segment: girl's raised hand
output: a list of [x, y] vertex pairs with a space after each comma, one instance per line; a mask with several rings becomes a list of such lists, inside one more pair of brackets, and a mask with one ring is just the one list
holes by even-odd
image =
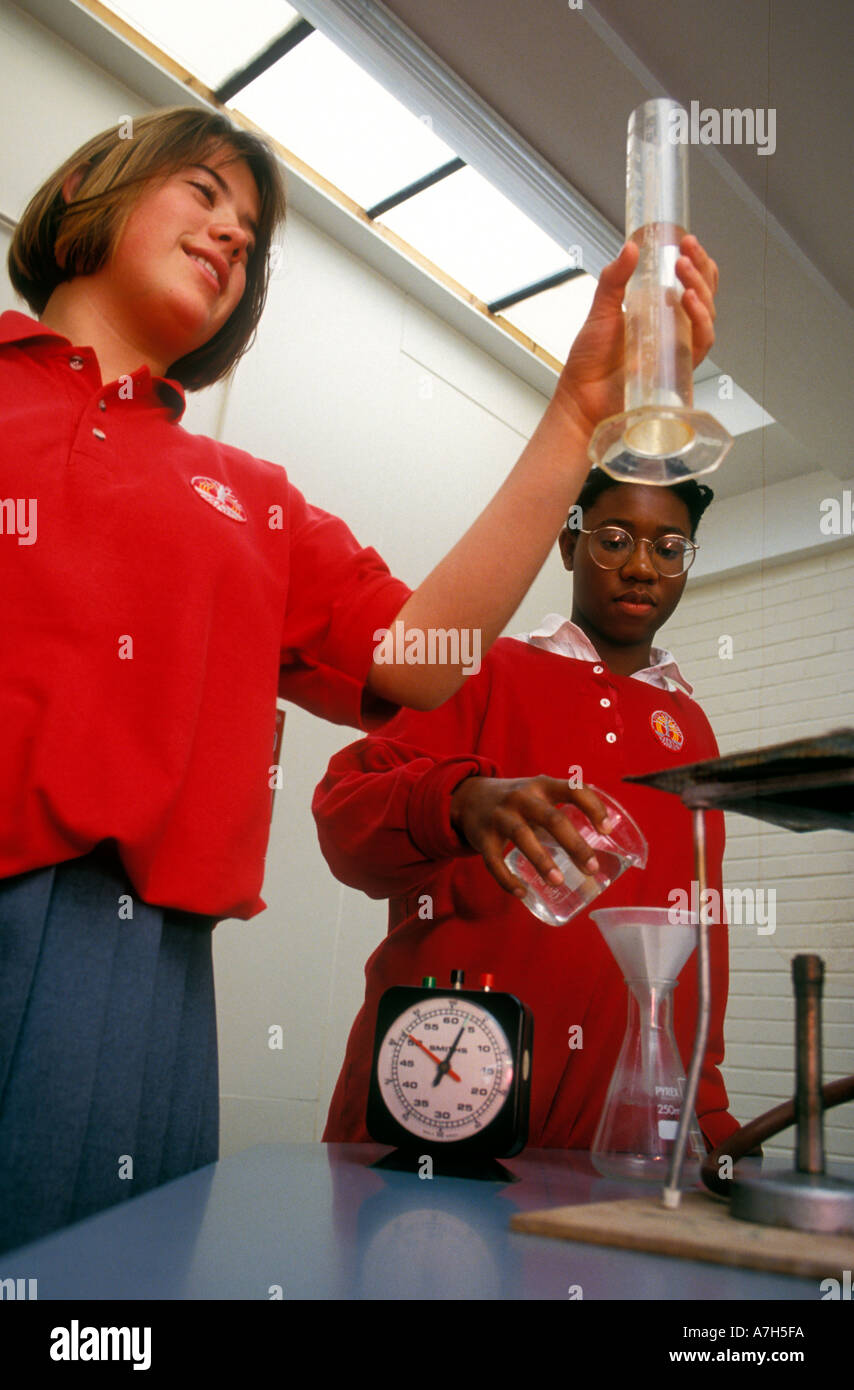
[[[623, 357], [624, 353], [624, 316], [622, 305], [626, 286], [637, 264], [639, 252], [635, 243], [627, 242], [617, 258], [603, 269], [588, 317], [576, 338], [558, 382], [553, 403], [562, 407], [576, 426], [589, 435], [601, 420], [622, 411], [624, 403]], [[684, 288], [682, 304], [691, 321], [694, 367], [704, 359], [714, 343], [715, 295], [718, 285], [718, 266], [708, 255], [695, 236], [688, 234], [682, 239], [676, 269]]]

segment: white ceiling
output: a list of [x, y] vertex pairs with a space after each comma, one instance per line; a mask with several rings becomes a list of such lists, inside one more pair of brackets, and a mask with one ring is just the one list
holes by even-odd
[[851, 176], [854, 148], [854, 4], [845, 0], [621, 0], [584, 0], [580, 10], [560, 0], [385, 0], [386, 6], [618, 228], [623, 224], [625, 126], [630, 109], [648, 96], [666, 92], [688, 105], [776, 110], [776, 150], [765, 157], [745, 145], [690, 150], [692, 226], [721, 265], [715, 361], [769, 411], [778, 424], [740, 437], [714, 483], [721, 496], [824, 468], [842, 480], [854, 476], [854, 239], [854, 187]]

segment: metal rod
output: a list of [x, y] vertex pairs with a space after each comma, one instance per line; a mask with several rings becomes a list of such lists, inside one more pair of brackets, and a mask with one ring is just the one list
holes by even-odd
[[300, 18], [268, 45], [265, 49], [242, 68], [226, 79], [214, 93], [217, 100], [224, 104], [245, 87], [266, 71], [301, 42], [315, 32], [314, 28], [307, 20]]
[[821, 1035], [821, 1005], [824, 971], [823, 960], [817, 954], [800, 954], [793, 957], [792, 966], [796, 1013], [796, 1167], [799, 1172], [818, 1174], [825, 1172], [823, 1136], [823, 1111], [821, 1093], [822, 1040]]
[[[733, 1178], [721, 1176], [720, 1159], [727, 1156], [731, 1166], [769, 1139], [789, 1128], [796, 1122], [796, 1106], [793, 1098], [776, 1106], [743, 1126], [708, 1154], [701, 1165], [701, 1179], [709, 1190], [716, 1194], [728, 1197], [731, 1193]], [[821, 1090], [822, 1112], [854, 1100], [854, 1074], [824, 1084]]]
[[697, 1025], [693, 1052], [684, 1091], [679, 1125], [672, 1155], [668, 1182], [663, 1191], [663, 1204], [670, 1209], [678, 1208], [681, 1200], [681, 1179], [685, 1153], [695, 1111], [696, 1099], [708, 1038], [711, 1008], [711, 981], [708, 925], [704, 906], [707, 884], [707, 867], [705, 825], [705, 813], [701, 808], [692, 811], [695, 865], [695, 875], [698, 887], [699, 916], [698, 933], [698, 1004]]
[[366, 210], [366, 216], [373, 220], [465, 167], [465, 160], [456, 157], [395, 192]]
[[586, 273], [583, 269], [575, 267], [569, 267], [518, 289], [486, 305], [489, 313], [498, 313], [509, 307], [557, 286]]

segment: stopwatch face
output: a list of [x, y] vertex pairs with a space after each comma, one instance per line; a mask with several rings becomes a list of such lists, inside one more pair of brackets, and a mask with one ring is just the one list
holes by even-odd
[[488, 1009], [468, 999], [447, 997], [421, 999], [399, 1015], [385, 1034], [377, 1056], [377, 1079], [384, 1104], [397, 1122], [416, 1137], [443, 1143], [465, 1140], [479, 1133], [499, 1115], [512, 1088], [514, 1069], [512, 1050], [502, 1027]]

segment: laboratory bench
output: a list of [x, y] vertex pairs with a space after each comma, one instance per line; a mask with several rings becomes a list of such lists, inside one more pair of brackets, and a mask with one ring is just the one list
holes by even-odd
[[514, 1213], [639, 1195], [638, 1186], [599, 1177], [586, 1153], [532, 1149], [503, 1162], [504, 1182], [374, 1167], [390, 1150], [373, 1144], [264, 1144], [221, 1160], [17, 1250], [0, 1254], [0, 1279], [37, 1280], [37, 1300], [476, 1300], [532, 1300], [731, 1301], [820, 1300], [820, 1281], [513, 1232], [509, 1224]]

